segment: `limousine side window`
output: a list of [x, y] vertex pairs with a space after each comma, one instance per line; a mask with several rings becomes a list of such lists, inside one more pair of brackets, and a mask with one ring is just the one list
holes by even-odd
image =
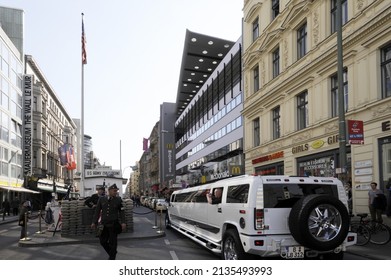
[[187, 192], [185, 193], [179, 193], [175, 195], [174, 201], [177, 202], [191, 202], [192, 197], [197, 193], [195, 192]]
[[207, 193], [206, 197], [209, 204], [220, 204], [222, 200], [223, 192], [223, 188], [221, 187], [217, 187], [219, 188], [215, 188], [212, 190], [213, 196], [210, 191]]
[[227, 199], [227, 203], [246, 203], [248, 202], [249, 184], [245, 184], [243, 185], [229, 186], [228, 188]]
[[202, 203], [206, 203], [207, 201], [206, 195], [207, 191], [205, 190], [201, 190], [199, 191], [193, 196], [192, 201], [193, 202]]
[[332, 196], [338, 198], [338, 191], [336, 185], [307, 184], [264, 184], [264, 208], [290, 208], [301, 198], [308, 195], [313, 194], [319, 194]]

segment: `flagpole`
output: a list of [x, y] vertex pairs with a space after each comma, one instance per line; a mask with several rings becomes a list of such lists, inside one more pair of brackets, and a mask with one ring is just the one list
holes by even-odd
[[84, 181], [85, 176], [84, 163], [84, 66], [86, 63], [86, 56], [85, 43], [84, 22], [84, 13], [81, 14], [82, 18], [82, 60], [81, 81], [81, 139], [81, 165], [80, 163], [81, 171], [81, 177], [80, 186], [81, 196], [83, 197], [85, 196]]

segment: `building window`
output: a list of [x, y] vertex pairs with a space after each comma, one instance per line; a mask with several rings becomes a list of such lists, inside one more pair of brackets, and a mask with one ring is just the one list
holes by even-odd
[[[339, 101], [338, 92], [338, 75], [336, 74], [331, 77], [331, 117], [335, 117], [339, 115], [339, 105], [338, 99]], [[343, 74], [343, 80], [344, 100], [345, 105], [344, 103], [345, 112], [347, 112], [348, 108], [348, 83], [347, 74], [347, 70], [345, 67]]]
[[259, 37], [259, 20], [258, 16], [254, 22], [253, 22], [252, 26], [252, 30], [253, 42]]
[[297, 96], [297, 129], [299, 130], [303, 129], [307, 127], [309, 122], [308, 121], [308, 95], [307, 91], [305, 91]]
[[272, 0], [272, 19], [274, 19], [278, 16], [279, 12], [279, 0]]
[[307, 52], [306, 42], [307, 40], [307, 23], [304, 23], [297, 31], [297, 58], [298, 60], [302, 58]]
[[[332, 33], [336, 32], [337, 28], [337, 0], [331, 0], [331, 33]], [[344, 25], [347, 21], [348, 17], [347, 0], [341, 0], [342, 12], [342, 25]]]
[[272, 54], [273, 73], [273, 78], [277, 77], [278, 76], [280, 72], [279, 61], [280, 59], [279, 48], [278, 48], [274, 50]]
[[391, 44], [381, 50], [381, 62], [382, 82], [382, 98], [386, 98], [391, 96]]
[[254, 147], [256, 147], [260, 145], [260, 122], [259, 118], [257, 118], [253, 120], [253, 143]]
[[273, 139], [278, 139], [280, 136], [280, 106], [278, 106], [272, 110], [272, 119], [273, 135]]
[[258, 91], [259, 89], [259, 66], [257, 65], [253, 70], [253, 81], [254, 93]]

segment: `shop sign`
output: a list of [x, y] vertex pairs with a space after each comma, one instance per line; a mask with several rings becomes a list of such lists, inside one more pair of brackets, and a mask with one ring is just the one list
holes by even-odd
[[322, 140], [318, 140], [314, 141], [311, 145], [311, 146], [313, 149], [317, 149], [321, 148], [324, 144], [325, 142]]
[[23, 91], [24, 89], [23, 112], [23, 125], [24, 129], [23, 138], [23, 170], [24, 175], [31, 173], [32, 169], [32, 141], [33, 137], [32, 133], [33, 131], [32, 124], [33, 114], [32, 116], [33, 90], [33, 75], [25, 75], [24, 78]]
[[362, 161], [358, 161], [354, 163], [354, 167], [357, 168], [364, 168], [373, 166], [372, 160], [366, 160]]
[[229, 167], [230, 169], [230, 174], [233, 175], [240, 175], [241, 173], [241, 167], [237, 165], [234, 165]]
[[373, 176], [371, 175], [367, 175], [369, 176], [355, 176], [355, 182], [360, 183], [366, 183], [374, 181], [373, 180]]
[[363, 121], [355, 120], [348, 120], [348, 138], [349, 144], [364, 144], [364, 132]]
[[292, 154], [295, 154], [301, 152], [308, 151], [309, 149], [309, 144], [307, 143], [305, 144], [293, 147], [292, 150]]
[[253, 160], [252, 159], [252, 164], [255, 164], [272, 160], [279, 158], [283, 158], [284, 157], [284, 153], [285, 152], [281, 151], [272, 154], [260, 157]]
[[228, 171], [223, 171], [225, 172], [222, 172], [214, 174], [211, 175], [210, 178], [212, 180], [227, 178], [231, 176]]
[[364, 168], [360, 169], [355, 169], [354, 173], [355, 173], [356, 176], [365, 175], [369, 175], [373, 174], [373, 172], [372, 168]]
[[384, 121], [386, 122], [382, 122], [381, 127], [382, 125], [382, 131], [387, 131], [391, 130], [391, 122], [389, 121]]

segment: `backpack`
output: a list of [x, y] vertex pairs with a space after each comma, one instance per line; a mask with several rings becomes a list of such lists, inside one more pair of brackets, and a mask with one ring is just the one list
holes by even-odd
[[377, 194], [377, 197], [374, 198], [373, 205], [374, 208], [377, 209], [385, 210], [387, 207], [387, 199], [385, 195], [383, 194]]

